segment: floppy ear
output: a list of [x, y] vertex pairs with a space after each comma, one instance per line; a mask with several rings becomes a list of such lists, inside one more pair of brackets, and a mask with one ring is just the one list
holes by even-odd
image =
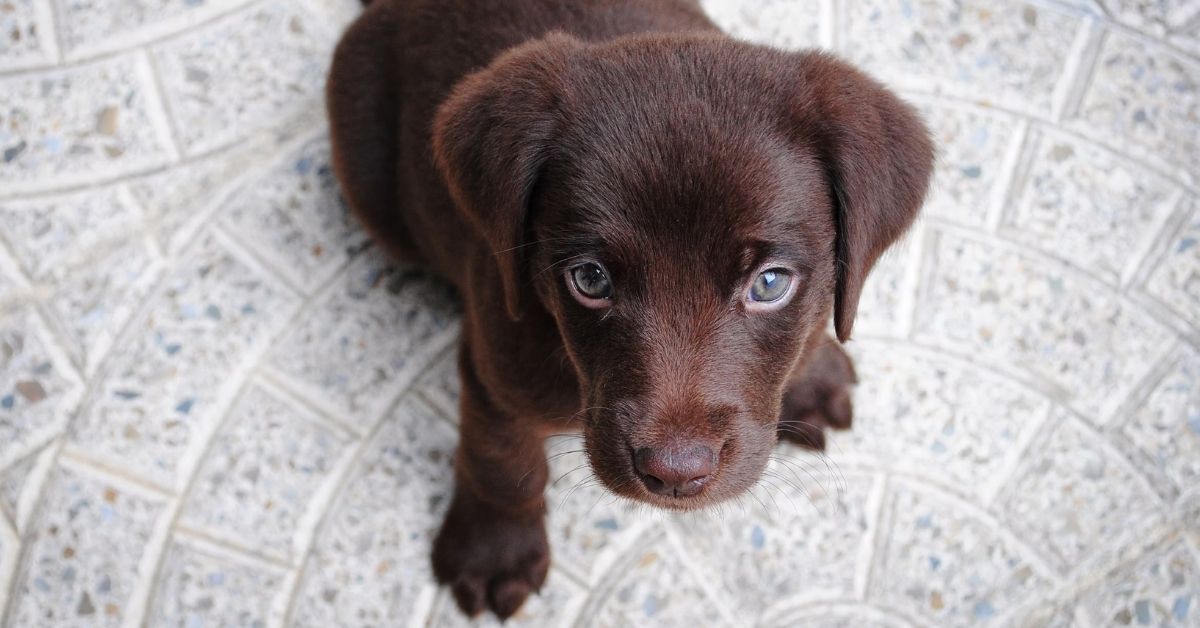
[[833, 191], [837, 232], [836, 255], [835, 330], [839, 340], [844, 342], [850, 337], [863, 284], [880, 255], [913, 223], [924, 200], [933, 168], [934, 150], [928, 131], [917, 112], [882, 85], [846, 63], [823, 53], [812, 52], [800, 54], [801, 77], [790, 106], [793, 116], [799, 116], [799, 128], [810, 133], [807, 140], [824, 162]]
[[580, 41], [562, 34], [553, 34], [507, 51], [483, 69], [462, 79], [437, 111], [433, 122], [432, 143], [435, 162], [460, 213], [492, 250], [503, 289], [507, 314], [514, 320], [520, 318], [522, 305], [522, 246], [529, 200], [540, 170], [549, 155], [558, 126], [558, 88], [571, 51], [583, 45]]

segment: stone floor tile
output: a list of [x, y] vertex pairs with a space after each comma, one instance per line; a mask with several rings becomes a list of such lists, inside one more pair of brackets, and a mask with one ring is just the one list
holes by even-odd
[[33, 312], [28, 309], [0, 319], [0, 468], [22, 458], [63, 431], [71, 412], [75, 410], [80, 388], [64, 359], [49, 343], [49, 334]]
[[1200, 62], [1184, 58], [1113, 30], [1106, 35], [1089, 84], [1070, 126], [1122, 152], [1147, 158], [1167, 169], [1195, 179], [1200, 178], [1200, 78]]
[[1039, 5], [1011, 2], [1000, 4], [983, 0], [869, 0], [848, 5], [847, 39], [843, 52], [885, 81], [900, 87], [944, 93], [974, 101], [999, 103], [1018, 110], [1048, 115], [1057, 83], [1061, 79], [1079, 18]]
[[455, 302], [448, 288], [419, 270], [391, 265], [375, 248], [357, 258], [321, 301], [313, 306], [286, 337], [277, 344], [269, 360], [273, 368], [343, 420], [366, 430], [379, 414], [448, 342], [457, 324]]
[[822, 463], [812, 463], [813, 456], [800, 457], [790, 448], [775, 455], [787, 457], [788, 463], [773, 462], [755, 498], [744, 498], [719, 510], [680, 517], [675, 523], [682, 543], [701, 573], [732, 600], [734, 616], [749, 621], [794, 598], [851, 598], [855, 596], [856, 563], [864, 547], [871, 544], [872, 513], [867, 506], [873, 487], [872, 477], [852, 473], [829, 475]]
[[890, 343], [864, 341], [853, 347], [860, 384], [856, 387], [854, 429], [834, 434], [832, 442], [847, 455], [865, 455], [892, 468], [978, 490], [980, 499], [986, 498], [1007, 465], [1012, 464], [1020, 453], [1021, 443], [1049, 412], [1049, 402], [1036, 393], [993, 372], [934, 354], [918, 353]]
[[353, 444], [345, 435], [323, 424], [309, 414], [283, 402], [260, 386], [253, 384], [234, 405], [204, 458], [181, 514], [181, 522], [190, 527], [197, 527], [263, 552], [285, 558], [294, 558], [299, 524], [326, 482], [333, 481], [332, 473]]
[[190, 251], [187, 262], [168, 275], [156, 290], [155, 301], [133, 325], [120, 351], [99, 378], [69, 431], [72, 441], [87, 444], [87, 453], [169, 485], [181, 479], [176, 476], [181, 455], [215, 417], [213, 412], [238, 384], [237, 375], [247, 369], [280, 324], [289, 317], [297, 300], [293, 295], [209, 238]]
[[10, 618], [14, 626], [118, 626], [128, 611], [129, 597], [136, 585], [139, 563], [158, 519], [165, 511], [164, 502], [88, 477], [75, 469], [59, 467], [54, 473], [37, 519], [32, 527]]
[[57, 5], [61, 21], [62, 39], [69, 57], [76, 58], [111, 50], [125, 48], [152, 38], [164, 36], [201, 22], [239, 5], [247, 4], [250, 0], [53, 0]]
[[158, 578], [155, 599], [151, 602], [146, 625], [167, 627], [192, 628], [200, 626], [223, 626], [249, 628], [263, 628], [267, 625], [274, 597], [280, 594], [286, 574], [280, 569], [253, 563], [216, 548], [202, 548], [174, 541], [167, 549]]
[[465, 628], [469, 627], [506, 628], [538, 628], [554, 626], [568, 627], [586, 596], [586, 592], [562, 573], [552, 569], [541, 591], [529, 597], [519, 611], [506, 621], [501, 622], [489, 614], [473, 619], [467, 618], [458, 608], [449, 592], [444, 589], [439, 593], [432, 615], [427, 625], [439, 628]]
[[1200, 203], [1194, 196], [1190, 202], [1191, 216], [1178, 237], [1169, 241], [1166, 250], [1161, 252], [1145, 284], [1146, 292], [1162, 301], [1196, 329], [1200, 329]]
[[721, 29], [737, 38], [756, 43], [792, 50], [796, 50], [821, 46], [820, 38], [822, 11], [820, 4], [812, 0], [702, 0], [701, 4], [708, 15]]
[[153, 53], [177, 133], [186, 153], [196, 154], [229, 144], [265, 126], [275, 124], [319, 96], [336, 35], [326, 24], [304, 10], [304, 4], [290, 0], [271, 0], [234, 13], [180, 38], [155, 46]]
[[1006, 215], [1002, 228], [1007, 236], [1066, 260], [1112, 284], [1119, 284], [1131, 265], [1141, 261], [1135, 257], [1156, 234], [1173, 208], [1178, 190], [1177, 186], [1108, 151], [1066, 135], [1036, 130], [1030, 137], [1033, 162], [1024, 184]]
[[158, 105], [147, 65], [141, 56], [132, 54], [103, 59], [96, 62], [37, 73], [0, 77], [0, 164], [0, 187], [5, 195], [34, 190], [80, 184], [98, 179], [128, 174], [164, 164], [171, 158], [171, 150], [156, 118]]
[[926, 263], [932, 272], [918, 297], [915, 336], [923, 342], [952, 349], [978, 360], [996, 362], [1018, 371], [1024, 371], [1053, 387], [1091, 420], [1104, 421], [1138, 381], [1163, 354], [1171, 338], [1168, 332], [1108, 287], [1064, 265], [1042, 257], [949, 232], [941, 232]]
[[1186, 542], [1177, 538], [1171, 538], [1131, 563], [1114, 569], [1101, 580], [1080, 595], [1080, 604], [1099, 625], [1122, 625], [1176, 627], [1195, 626], [1200, 615], [1200, 563], [1194, 548], [1189, 548]]
[[919, 624], [943, 627], [985, 625], [990, 624], [1048, 585], [1047, 577], [1028, 561], [1028, 548], [1019, 547], [1016, 540], [1001, 534], [996, 524], [966, 509], [955, 500], [902, 485], [896, 485], [885, 503], [885, 524], [872, 571], [868, 601], [900, 609], [915, 616]]
[[1160, 487], [1163, 483], [1175, 489], [1168, 494], [1176, 494], [1191, 487], [1200, 486], [1200, 354], [1189, 350], [1153, 389], [1146, 400], [1135, 407], [1131, 416], [1121, 429], [1121, 433], [1145, 455], [1140, 460]]
[[229, 200], [220, 221], [257, 253], [268, 258], [297, 285], [311, 294], [367, 244], [367, 235], [351, 217], [347, 206], [341, 197], [333, 175], [328, 137], [323, 135], [303, 144], [267, 173], [246, 186]]
[[365, 450], [345, 485], [338, 492], [338, 498], [328, 509], [329, 515], [316, 536], [291, 612], [292, 625], [319, 628], [338, 625], [405, 625], [420, 598], [435, 589], [429, 562], [432, 540], [448, 502], [452, 483], [451, 458], [458, 436], [424, 404], [404, 402], [394, 410]]
[[1047, 424], [1051, 431], [1036, 440], [1021, 467], [1005, 487], [994, 509], [1029, 543], [1045, 553], [1045, 557], [1063, 571], [1071, 570], [1098, 550], [1109, 550], [1119, 536], [1130, 532], [1156, 515], [1159, 508], [1158, 498], [1115, 451], [1068, 417], [1064, 411], [1057, 411]]
[[931, 101], [916, 101], [919, 109], [931, 130], [938, 150], [937, 167], [924, 212], [928, 215], [970, 226], [983, 227], [988, 219], [988, 211], [998, 187], [1004, 185], [1002, 170], [1006, 153], [1016, 138], [1016, 119], [997, 111], [982, 107], [953, 107]]
[[0, 0], [0, 71], [36, 66], [51, 63], [56, 55], [53, 33], [48, 27], [47, 15], [48, 7], [40, 0]]

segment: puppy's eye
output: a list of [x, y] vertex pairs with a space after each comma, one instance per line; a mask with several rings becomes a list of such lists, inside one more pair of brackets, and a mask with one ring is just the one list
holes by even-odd
[[600, 264], [593, 262], [587, 262], [571, 268], [568, 272], [568, 280], [574, 296], [585, 306], [595, 308], [607, 307], [612, 296], [613, 290], [608, 274]]
[[771, 304], [781, 300], [789, 293], [793, 278], [792, 272], [782, 268], [770, 268], [759, 273], [750, 287], [748, 298], [750, 302], [758, 304]]

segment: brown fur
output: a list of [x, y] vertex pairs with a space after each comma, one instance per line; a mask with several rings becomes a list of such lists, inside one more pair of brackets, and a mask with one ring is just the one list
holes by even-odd
[[[787, 53], [731, 40], [720, 34], [691, 0], [376, 0], [351, 27], [338, 47], [327, 89], [337, 172], [352, 209], [378, 240], [399, 258], [425, 264], [456, 285], [463, 297], [461, 440], [455, 466], [456, 492], [434, 550], [434, 572], [469, 615], [488, 609], [506, 618], [542, 583], [550, 559], [543, 522], [547, 468], [541, 442], [551, 432], [582, 427], [589, 461], [598, 478], [618, 494], [669, 508], [694, 508], [732, 497], [756, 482], [779, 435], [816, 447], [824, 446], [820, 427], [849, 428], [853, 366], [823, 329], [832, 314], [839, 340], [849, 339], [863, 282], [879, 255], [910, 225], [924, 199], [933, 153], [925, 127], [910, 107], [856, 69], [821, 52]], [[749, 312], [741, 298], [760, 261], [783, 261], [800, 272], [796, 296], [777, 312]], [[663, 466], [647, 452], [708, 452], [685, 468], [713, 468], [696, 494], [648, 490], [645, 469]], [[570, 296], [564, 272], [579, 258], [603, 262], [616, 288], [609, 310], [587, 309]]]

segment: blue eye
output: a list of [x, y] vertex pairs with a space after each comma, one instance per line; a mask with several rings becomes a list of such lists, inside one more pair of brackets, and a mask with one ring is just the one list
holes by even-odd
[[588, 262], [575, 267], [570, 271], [571, 279], [577, 291], [585, 297], [591, 299], [599, 300], [611, 298], [613, 292], [611, 283], [603, 267], [596, 263]]
[[778, 301], [787, 293], [792, 281], [792, 274], [784, 268], [773, 268], [761, 272], [755, 279], [750, 289], [749, 298], [752, 302], [767, 303]]

